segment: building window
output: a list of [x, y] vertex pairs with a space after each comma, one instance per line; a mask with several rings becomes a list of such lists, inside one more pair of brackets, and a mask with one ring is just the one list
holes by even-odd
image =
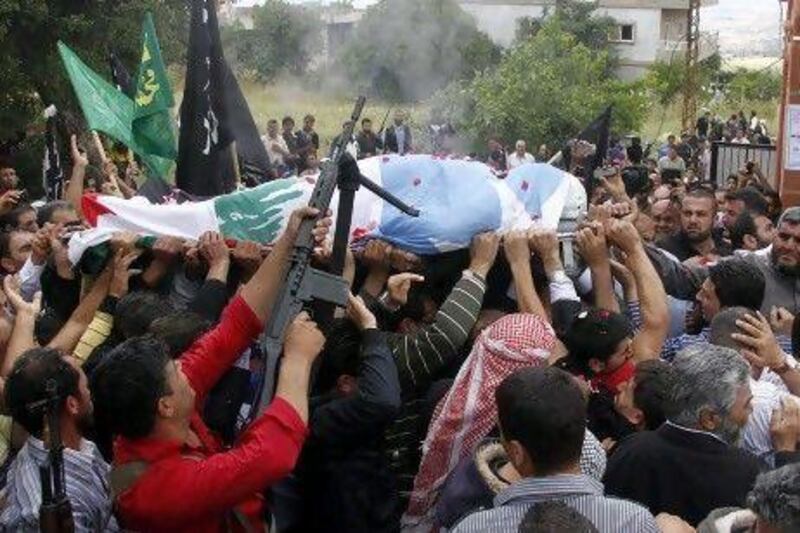
[[611, 31], [609, 38], [610, 42], [625, 43], [634, 43], [635, 39], [635, 29], [633, 24], [617, 24]]

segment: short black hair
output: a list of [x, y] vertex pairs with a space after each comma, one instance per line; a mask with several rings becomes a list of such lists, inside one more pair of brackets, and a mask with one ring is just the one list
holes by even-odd
[[44, 405], [37, 409], [32, 407], [32, 405], [48, 398], [46, 387], [49, 380], [55, 381], [62, 410], [68, 396], [78, 396], [80, 375], [78, 371], [65, 360], [60, 351], [50, 348], [35, 348], [27, 351], [15, 362], [6, 382], [4, 394], [6, 404], [14, 421], [18, 423], [29, 433], [35, 437], [42, 438], [43, 428], [43, 418], [46, 411]]
[[211, 328], [211, 322], [197, 313], [186, 311], [177, 311], [155, 319], [148, 328], [149, 332], [162, 341], [167, 345], [172, 358], [180, 357], [192, 344]]
[[161, 341], [152, 336], [130, 338], [112, 350], [94, 371], [90, 383], [98, 424], [110, 430], [113, 434], [132, 439], [142, 438], [151, 433], [155, 424], [159, 399], [170, 393], [167, 378], [167, 365], [172, 364], [168, 354], [167, 346]]
[[116, 307], [114, 321], [114, 331], [117, 337], [123, 340], [129, 338], [143, 335], [147, 333], [153, 321], [174, 312], [173, 308], [167, 300], [156, 293], [151, 291], [134, 291], [120, 299]]
[[603, 309], [594, 308], [578, 314], [567, 330], [563, 340], [569, 354], [568, 359], [575, 369], [588, 375], [592, 372], [588, 362], [592, 359], [596, 359], [603, 362], [607, 361], [618, 349], [621, 342], [632, 336], [633, 331], [628, 319], [623, 314]]
[[304, 121], [314, 121], [315, 123], [316, 119], [315, 116], [312, 114], [308, 114], [304, 116]]
[[52, 308], [48, 307], [36, 317], [34, 328], [34, 338], [40, 346], [46, 346], [52, 341], [65, 324], [65, 320]]
[[550, 500], [535, 503], [528, 509], [519, 526], [518, 533], [560, 533], [564, 532], [577, 533], [595, 533], [599, 531], [590, 520], [561, 500]]
[[716, 294], [722, 308], [740, 306], [756, 311], [761, 308], [764, 297], [766, 282], [765, 277], [759, 268], [747, 261], [738, 258], [721, 261], [709, 268], [709, 278], [714, 285]]
[[38, 209], [37, 214], [37, 222], [40, 227], [42, 227], [47, 223], [52, 221], [53, 214], [57, 211], [62, 210], [76, 210], [70, 202], [63, 200], [55, 200], [47, 203]]
[[335, 385], [338, 378], [343, 375], [358, 376], [361, 359], [361, 350], [362, 334], [352, 321], [348, 319], [337, 319], [333, 323], [326, 338], [326, 343], [320, 358], [321, 362], [317, 382], [317, 392], [326, 393]]
[[757, 228], [753, 217], [748, 211], [744, 211], [736, 218], [729, 231], [731, 243], [732, 247], [737, 250], [743, 248], [744, 244], [744, 238], [746, 235], [757, 236]]
[[290, 116], [285, 116], [282, 120], [282, 125], [285, 125], [289, 123], [294, 124], [296, 124], [295, 123], [294, 119]]
[[7, 231], [19, 228], [19, 218], [24, 214], [36, 210], [29, 204], [22, 204], [17, 206], [9, 212], [1, 217], [0, 218], [0, 227], [3, 231]]
[[539, 476], [552, 474], [578, 461], [580, 457], [586, 428], [586, 404], [580, 389], [568, 373], [553, 367], [539, 368], [524, 368], [508, 376], [497, 388], [495, 392], [499, 423], [505, 441], [518, 441], [528, 453]]
[[668, 406], [670, 392], [675, 376], [671, 366], [667, 363], [659, 360], [646, 360], [636, 365], [635, 376], [635, 387], [633, 393], [633, 401], [635, 406], [643, 412], [646, 430], [654, 430], [660, 427], [666, 420], [666, 410]]
[[363, 118], [361, 122], [362, 124], [363, 125], [367, 123], [372, 123], [372, 120], [370, 118], [366, 117], [364, 118]]
[[769, 204], [765, 197], [754, 187], [750, 186], [737, 190], [732, 195], [732, 199], [741, 201], [745, 204], [745, 210], [755, 215], [767, 216]]
[[707, 199], [711, 201], [713, 206], [713, 209], [716, 213], [717, 206], [717, 202], [715, 194], [712, 190], [707, 189], [703, 187], [698, 188], [693, 188], [687, 191], [683, 198], [684, 201], [688, 198], [699, 199]]

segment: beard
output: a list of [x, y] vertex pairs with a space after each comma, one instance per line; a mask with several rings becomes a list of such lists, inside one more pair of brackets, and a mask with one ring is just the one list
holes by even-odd
[[705, 241], [711, 237], [711, 230], [706, 231], [694, 230], [693, 229], [691, 233], [685, 229], [684, 232], [689, 242], [694, 244], [701, 243]]
[[724, 418], [720, 426], [713, 432], [720, 438], [732, 446], [737, 446], [741, 439], [742, 428], [729, 418]]
[[773, 252], [769, 255], [771, 255], [771, 261], [773, 268], [783, 275], [791, 277], [800, 277], [800, 265], [787, 265], [781, 264], [778, 260], [778, 256]]
[[87, 410], [79, 414], [76, 420], [76, 425], [82, 436], [86, 436], [92, 434], [95, 427], [93, 413], [92, 411], [87, 409]]

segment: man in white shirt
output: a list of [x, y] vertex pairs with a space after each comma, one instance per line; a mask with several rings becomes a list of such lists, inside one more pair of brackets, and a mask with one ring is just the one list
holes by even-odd
[[517, 140], [515, 147], [515, 151], [507, 157], [507, 165], [509, 171], [525, 164], [537, 162], [536, 161], [533, 155], [527, 152], [527, 146], [525, 140]]
[[290, 155], [289, 149], [279, 130], [278, 122], [274, 119], [269, 119], [267, 126], [267, 134], [261, 138], [264, 144], [272, 166], [277, 172], [279, 178], [282, 174], [282, 170], [285, 166], [286, 162], [286, 157]]

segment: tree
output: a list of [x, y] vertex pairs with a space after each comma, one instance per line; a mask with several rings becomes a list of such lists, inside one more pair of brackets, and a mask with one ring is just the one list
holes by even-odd
[[552, 16], [557, 17], [560, 21], [562, 30], [575, 38], [576, 42], [584, 45], [591, 49], [607, 51], [610, 57], [609, 66], [612, 70], [616, 65], [617, 54], [616, 50], [609, 41], [609, 35], [617, 24], [614, 18], [607, 15], [595, 15], [599, 4], [597, 0], [592, 1], [576, 0], [557, 0], [552, 11], [545, 6], [542, 17], [523, 17], [517, 21], [516, 42], [521, 42], [534, 37], [543, 26], [546, 20]]
[[171, 63], [183, 57], [188, 20], [188, 13], [185, 0], [28, 0], [24, 2], [0, 0], [0, 48], [4, 51], [0, 58], [0, 73], [4, 82], [0, 85], [0, 120], [5, 125], [0, 132], [0, 140], [13, 137], [35, 119], [42, 106], [54, 103], [67, 112], [77, 110], [71, 87], [63, 69], [56, 48], [57, 41], [62, 40], [69, 44], [88, 64], [101, 73], [108, 72], [108, 53], [113, 50], [133, 70], [140, 60], [141, 48], [141, 22], [146, 11], [153, 11], [165, 59]]
[[[670, 62], [659, 61], [649, 67], [645, 80], [645, 84], [657, 103], [662, 106], [667, 106], [675, 102], [677, 96], [681, 94], [686, 76], [686, 65], [682, 55], [678, 55]], [[700, 62], [698, 88], [702, 92], [699, 99], [704, 100], [711, 97], [712, 87], [718, 84], [721, 74], [721, 59], [718, 54], [714, 54]]]
[[546, 20], [535, 36], [518, 44], [508, 52], [496, 71], [481, 73], [468, 85], [452, 86], [435, 97], [432, 105], [436, 111], [450, 118], [460, 133], [466, 133], [476, 144], [490, 136], [498, 136], [508, 143], [520, 138], [525, 139], [532, 145], [543, 143], [558, 146], [576, 134], [590, 122], [609, 104], [615, 104], [614, 127], [616, 131], [625, 132], [638, 129], [647, 109], [646, 93], [641, 83], [624, 83], [607, 74], [612, 58], [607, 50], [592, 49], [578, 42], [575, 36], [565, 31], [558, 16]]
[[254, 20], [253, 29], [246, 29], [241, 25], [224, 28], [222, 34], [223, 45], [228, 58], [237, 69], [252, 72], [260, 81], [269, 82], [284, 71], [298, 76], [304, 74], [313, 56], [320, 48], [322, 43], [321, 22], [319, 18], [311, 9], [298, 5], [293, 5], [281, 0], [268, 0], [264, 5], [254, 8], [253, 16]]
[[368, 9], [349, 42], [344, 46], [336, 62], [357, 84], [368, 87], [375, 94], [386, 99], [401, 100], [416, 100], [427, 97], [436, 90], [455, 80], [471, 78], [477, 73], [497, 63], [501, 54], [500, 49], [483, 33], [479, 31], [473, 18], [462, 10], [454, 0], [383, 0]]
[[774, 100], [781, 96], [782, 78], [780, 71], [773, 69], [751, 70], [740, 68], [729, 75], [723, 88], [727, 98], [731, 102], [735, 102], [741, 106], [748, 102], [757, 101], [762, 102]]

